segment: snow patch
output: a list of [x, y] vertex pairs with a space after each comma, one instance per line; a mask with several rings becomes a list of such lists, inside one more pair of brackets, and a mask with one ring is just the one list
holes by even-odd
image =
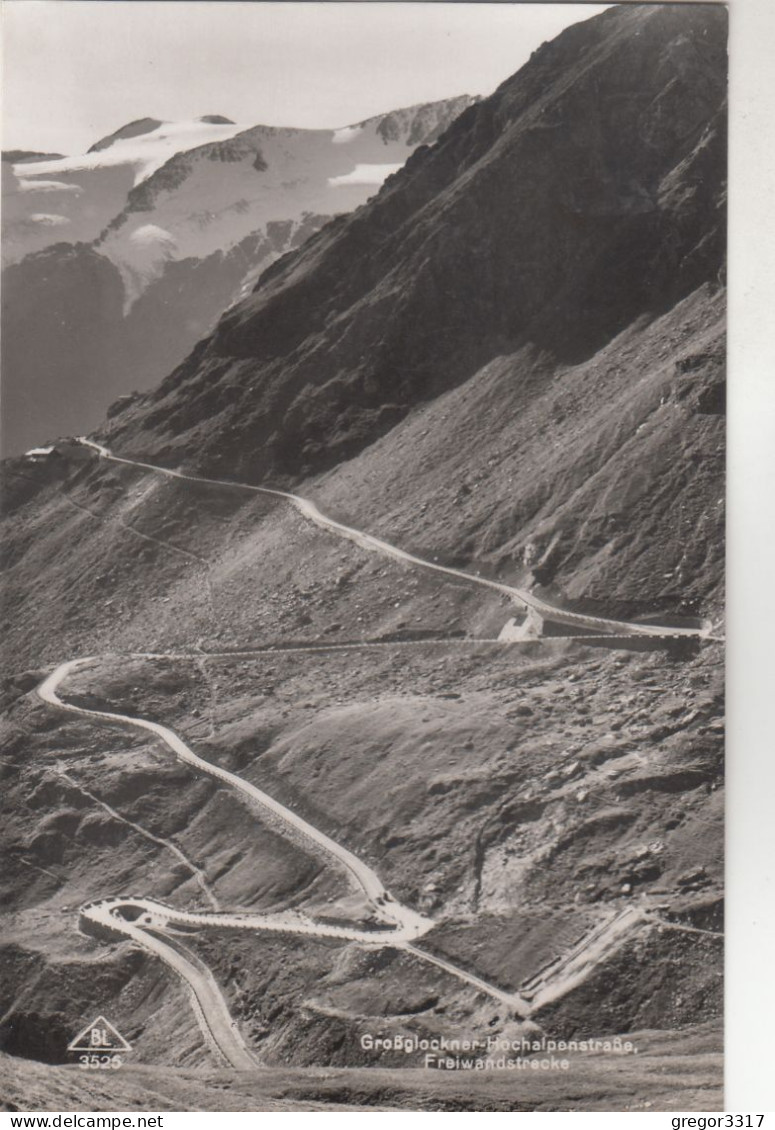
[[335, 130], [332, 138], [333, 144], [340, 145], [349, 143], [363, 133], [363, 127], [358, 125], [341, 128]]
[[128, 314], [133, 304], [151, 282], [161, 274], [167, 261], [174, 256], [177, 246], [176, 240], [170, 232], [154, 224], [145, 224], [134, 230], [130, 235], [125, 245], [122, 257], [116, 264], [123, 280], [125, 290], [124, 317]]
[[[226, 125], [196, 121], [164, 122], [156, 129], [140, 135], [118, 139], [105, 149], [55, 160], [35, 162], [35, 175], [53, 176], [66, 174], [78, 170], [130, 166], [134, 171], [134, 184], [144, 180], [176, 154], [213, 142], [228, 140], [248, 127], [235, 124]], [[20, 177], [22, 168], [32, 187], [40, 188], [40, 183], [30, 176], [30, 165], [25, 163], [14, 166], [14, 172]]]
[[29, 216], [30, 221], [44, 226], [48, 226], [52, 227], [66, 225], [72, 223], [69, 218], [57, 214], [35, 213]]
[[175, 240], [171, 233], [155, 224], [146, 224], [133, 231], [129, 238], [130, 242], [141, 248], [151, 248], [155, 246], [158, 250], [174, 248]]
[[344, 175], [328, 178], [328, 184], [332, 187], [337, 187], [359, 185], [371, 185], [378, 186], [382, 184], [388, 176], [396, 172], [403, 167], [401, 163], [393, 163], [389, 164], [357, 164], [354, 170]]
[[49, 180], [37, 180], [26, 178], [19, 178], [18, 189], [21, 192], [68, 192], [79, 196], [83, 191], [80, 186], [61, 181]]

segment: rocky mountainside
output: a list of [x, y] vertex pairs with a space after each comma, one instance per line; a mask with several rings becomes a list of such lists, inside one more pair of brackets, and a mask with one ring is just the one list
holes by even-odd
[[99, 251], [117, 265], [125, 282], [127, 309], [151, 281], [160, 275], [167, 260], [203, 259], [215, 252], [225, 253], [248, 235], [266, 231], [268, 223], [299, 222], [308, 215], [345, 213], [364, 201], [367, 188], [376, 189], [388, 174], [401, 166], [415, 147], [434, 141], [474, 99], [463, 95], [452, 100], [395, 111], [340, 130], [304, 130], [259, 126], [238, 133], [233, 137], [179, 153], [129, 191], [125, 208], [112, 220], [98, 241]]
[[229, 306], [263, 263], [300, 244], [328, 218], [310, 213], [297, 220], [269, 221], [265, 230], [250, 234], [226, 252], [216, 251], [202, 259], [166, 260], [158, 277], [152, 279], [127, 313], [125, 283], [115, 265], [91, 244], [58, 244], [23, 259], [3, 272], [3, 327], [2, 352], [6, 406], [2, 422], [2, 451], [11, 455], [63, 434], [79, 434], [103, 418], [109, 403], [161, 379], [184, 357], [194, 341], [211, 329], [221, 311]]
[[4, 246], [7, 261], [3, 289], [4, 453], [15, 454], [57, 435], [94, 428], [115, 396], [154, 385], [183, 359], [197, 341], [211, 331], [223, 310], [252, 287], [262, 268], [303, 241], [333, 215], [359, 206], [420, 145], [432, 142], [473, 99], [462, 97], [400, 110], [339, 130], [245, 129], [216, 114], [195, 122], [172, 124], [148, 118], [133, 122], [93, 145], [84, 157], [4, 164]]
[[[94, 1107], [167, 1066], [159, 1093], [217, 1109], [250, 1101], [233, 1073], [205, 1074], [213, 1062], [177, 978], [134, 942], [77, 932], [78, 907], [103, 898], [155, 898], [183, 912], [302, 913], [308, 922], [362, 923], [354, 892], [325, 857], [238, 798], [224, 776], [205, 775], [138, 726], [137, 718], [170, 726], [210, 766], [238, 775], [375, 870], [396, 900], [433, 920], [414, 946], [345, 945], [316, 933], [249, 932], [232, 924], [161, 934], [211, 971], [243, 1039], [276, 1080], [272, 1096], [435, 1109], [717, 1109], [723, 929], [723, 650], [718, 642], [723, 573], [725, 10], [713, 4], [617, 7], [571, 27], [404, 166], [355, 212], [327, 224], [269, 268], [157, 389], [117, 403], [98, 435], [123, 461], [75, 444], [2, 464], [7, 858], [2, 1044], [20, 1066], [11, 1101], [41, 1088], [37, 1059], [66, 1064], [66, 1037], [96, 1014], [107, 1014], [134, 1046], [132, 1070], [118, 1084], [93, 1083]], [[568, 1072], [421, 1072], [422, 1056], [368, 1051], [361, 1038], [630, 1036], [641, 1054], [572, 1056]], [[522, 636], [514, 599], [482, 578], [530, 590], [555, 604], [638, 624], [714, 628], [685, 638]], [[68, 675], [58, 693], [82, 711], [121, 712], [124, 723], [71, 713], [41, 701], [35, 689], [57, 663], [92, 657]], [[328, 527], [288, 499], [243, 488], [249, 483], [291, 488], [348, 529]], [[436, 572], [357, 538], [364, 529], [434, 565], [465, 570], [471, 577]], [[315, 1069], [351, 1069], [338, 1090], [316, 1082]], [[73, 1093], [66, 1067], [51, 1073], [58, 1093]], [[528, 1019], [514, 1009], [514, 994], [530, 994]]]
[[23, 150], [2, 150], [2, 162], [12, 164], [30, 162], [54, 160], [63, 158], [63, 155], [58, 153], [45, 153], [37, 151]]
[[[720, 458], [723, 399], [723, 307], [719, 301], [725, 242], [725, 16], [721, 9], [699, 5], [690, 11], [644, 6], [571, 27], [484, 102], [465, 111], [436, 147], [420, 150], [367, 206], [336, 222], [266, 272], [253, 294], [226, 314], [214, 331], [164, 383], [116, 416], [107, 434], [119, 450], [198, 466], [251, 481], [297, 481], [363, 454], [361, 464], [375, 467], [380, 498], [362, 489], [363, 512], [383, 513], [426, 487], [429, 470], [454, 487], [433, 506], [453, 509], [454, 542], [473, 534], [477, 550], [536, 563], [549, 580], [562, 568], [578, 582], [581, 559], [597, 555], [604, 570], [618, 547], [636, 544], [639, 559], [649, 562], [648, 543], [673, 542], [659, 581], [646, 565], [648, 595], [672, 590], [698, 523], [708, 524], [699, 545], [721, 544], [720, 503], [711, 469]], [[458, 481], [443, 470], [461, 449], [469, 460], [475, 434], [478, 471], [490, 481], [486, 534], [479, 505], [457, 506]], [[690, 583], [706, 597], [718, 584], [718, 560], [711, 549], [706, 571]], [[405, 451], [391, 475], [394, 491], [384, 492], [385, 457]], [[400, 443], [420, 430], [410, 414], [421, 408], [429, 417], [418, 442]], [[643, 590], [616, 567], [614, 589]], [[683, 459], [663, 460], [666, 445], [679, 446]], [[447, 445], [450, 431], [466, 434], [465, 446]], [[645, 536], [644, 505], [657, 540]]]

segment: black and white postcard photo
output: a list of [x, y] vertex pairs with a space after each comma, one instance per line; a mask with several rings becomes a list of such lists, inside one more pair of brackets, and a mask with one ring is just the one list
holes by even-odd
[[129, 1126], [168, 1129], [164, 1112], [723, 1112], [724, 1104], [726, 328], [728, 7], [721, 3], [405, 3], [182, 0], [6, 0], [2, 187], [2, 436], [0, 542], [3, 786], [0, 940], [0, 1108], [8, 1112], [130, 1112]]

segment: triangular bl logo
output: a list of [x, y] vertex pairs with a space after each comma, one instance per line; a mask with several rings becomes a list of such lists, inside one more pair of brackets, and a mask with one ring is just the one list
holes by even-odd
[[105, 1052], [130, 1051], [132, 1046], [124, 1039], [113, 1025], [100, 1015], [83, 1029], [71, 1042], [68, 1046], [69, 1051], [89, 1051], [94, 1053]]

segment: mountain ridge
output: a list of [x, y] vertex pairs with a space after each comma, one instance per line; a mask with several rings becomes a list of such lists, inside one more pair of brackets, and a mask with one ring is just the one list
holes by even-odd
[[[717, 179], [703, 176], [722, 153], [724, 88], [716, 85], [717, 119], [706, 123], [701, 106], [689, 107], [682, 120], [693, 141], [688, 154], [668, 135], [650, 161], [662, 161], [660, 174], [647, 185], [637, 183], [638, 153], [630, 183], [618, 184], [615, 164], [597, 169], [597, 180], [590, 180], [597, 154], [586, 156], [578, 130], [591, 128], [585, 100], [595, 96], [583, 79], [593, 60], [577, 61], [571, 100], [560, 102], [569, 81], [566, 77], [559, 95], [539, 95], [547, 51], [557, 51], [561, 59], [590, 21], [567, 30], [486, 101], [465, 112], [435, 149], [414, 154], [400, 175], [388, 178], [376, 198], [264, 272], [253, 295], [223, 316], [213, 335], [148, 398], [150, 421], [163, 420], [165, 400], [201, 373], [208, 385], [225, 382], [231, 360], [237, 389], [247, 367], [266, 366], [266, 396], [234, 402], [252, 443], [263, 433], [259, 466], [282, 473], [325, 469], [319, 462], [299, 463], [297, 454], [318, 426], [296, 400], [310, 390], [328, 385], [330, 404], [364, 419], [383, 398], [405, 413], [411, 404], [472, 373], [493, 355], [493, 342], [508, 350], [529, 340], [567, 362], [587, 357], [638, 314], [658, 313], [720, 269], [724, 227], [723, 202]], [[660, 10], [625, 14], [612, 9], [613, 35], [602, 42], [603, 59], [628, 46], [632, 24], [654, 36], [654, 50], [671, 52], [684, 33], [684, 21]], [[524, 192], [534, 191], [528, 168], [563, 167], [569, 136], [575, 139], [576, 175], [571, 183], [554, 189], [526, 224], [500, 186], [524, 183]], [[688, 73], [661, 93], [644, 85], [633, 67], [627, 97], [640, 111], [664, 113], [666, 97], [675, 113], [695, 75]], [[298, 436], [285, 425], [272, 436], [280, 387], [282, 405], [300, 420]], [[424, 301], [431, 323], [420, 332], [403, 324], [402, 310], [421, 308]], [[680, 269], [652, 252], [670, 241]], [[333, 448], [328, 437], [324, 460], [353, 452], [352, 443]], [[695, 43], [684, 49], [688, 64], [702, 71]], [[367, 326], [373, 345], [364, 355], [359, 320]], [[706, 49], [708, 72], [719, 49], [717, 40]], [[132, 433], [128, 423], [111, 429], [119, 441]], [[707, 8], [692, 15], [701, 37]], [[326, 400], [310, 397], [318, 421]], [[547, 109], [566, 119], [551, 123], [543, 119]], [[465, 167], [460, 171], [457, 147], [466, 147]], [[508, 165], [519, 164], [523, 178], [515, 180]], [[454, 244], [456, 231], [464, 231], [459, 253]], [[273, 368], [282, 360], [286, 370], [282, 376]], [[148, 434], [139, 407], [136, 421]], [[633, 280], [632, 258], [641, 259]], [[490, 141], [500, 120], [497, 143]], [[706, 220], [719, 216], [708, 232]]]
[[[96, 425], [113, 399], [158, 382], [215, 323], [219, 315], [253, 284], [261, 266], [296, 245], [334, 213], [344, 211], [365, 200], [393, 162], [401, 163], [418, 141], [442, 129], [471, 98], [465, 96], [440, 104], [424, 104], [377, 116], [341, 131], [212, 126], [235, 135], [179, 152], [133, 186], [122, 185], [123, 204], [91, 241], [54, 243], [5, 268], [3, 293], [4, 313], [3, 361], [6, 408], [3, 425], [3, 451], [12, 454], [67, 432], [81, 432]], [[65, 238], [69, 226], [64, 217], [48, 215], [49, 240]], [[111, 137], [124, 136], [105, 151], [135, 144], [124, 127]], [[143, 119], [144, 138], [154, 138], [153, 119]], [[117, 166], [95, 171], [100, 178], [117, 175]], [[83, 280], [91, 275], [79, 305], [77, 280]], [[102, 286], [105, 297], [94, 303], [91, 295]], [[378, 132], [382, 123], [389, 123], [387, 139]], [[117, 286], [124, 296], [116, 307], [114, 296]]]
[[160, 119], [147, 117], [131, 121], [110, 134], [100, 139], [88, 148], [87, 153], [99, 152], [108, 148], [117, 141], [130, 138], [155, 131], [165, 123]]

